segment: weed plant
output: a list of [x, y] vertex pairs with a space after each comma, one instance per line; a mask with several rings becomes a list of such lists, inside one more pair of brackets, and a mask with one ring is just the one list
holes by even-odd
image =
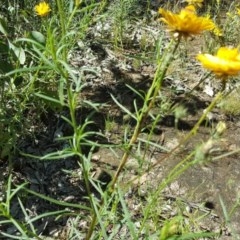
[[[196, 210], [196, 215], [190, 213], [188, 218], [182, 209], [184, 202], [181, 198], [177, 205], [178, 213], [165, 218], [160, 205], [164, 205], [163, 192], [167, 187], [193, 166], [203, 165], [212, 160], [212, 151], [215, 143], [219, 141], [227, 127], [223, 121], [213, 126], [214, 131], [210, 133], [205, 142], [193, 147], [191, 151], [180, 157], [162, 181], [148, 191], [143, 200], [134, 189], [144, 183], [147, 176], [163, 162], [175, 156], [198, 132], [200, 127], [206, 120], [210, 112], [220, 103], [225, 109], [232, 108], [233, 98], [238, 98], [237, 91], [233, 95], [229, 95], [228, 85], [233, 75], [236, 79], [240, 69], [240, 55], [236, 46], [229, 48], [224, 43], [224, 35], [227, 31], [227, 38], [237, 44], [235, 37], [238, 14], [233, 1], [222, 25], [223, 32], [220, 34], [217, 24], [205, 14], [202, 18], [196, 14], [196, 7], [183, 3], [174, 5], [169, 0], [159, 11], [157, 18], [161, 18], [159, 25], [162, 30], [156, 42], [155, 63], [155, 72], [148, 88], [144, 91], [128, 85], [128, 90], [138, 97], [132, 99], [133, 109], [129, 110], [118, 98], [118, 94], [111, 94], [112, 100], [124, 114], [129, 122], [125, 132], [121, 133], [121, 143], [111, 144], [106, 141], [103, 132], [94, 129], [94, 114], [101, 111], [102, 104], [85, 97], [83, 93], [87, 86], [85, 73], [99, 74], [94, 69], [80, 66], [77, 74], [70, 60], [70, 55], [76, 48], [76, 43], [80, 39], [87, 42], [88, 30], [108, 15], [112, 13], [113, 37], [109, 42], [113, 50], [119, 49], [124, 52], [123, 40], [128, 38], [124, 34], [131, 22], [130, 18], [138, 1], [117, 0], [110, 3], [106, 1], [59, 0], [46, 2], [40, 2], [34, 7], [31, 1], [4, 1], [0, 18], [0, 74], [1, 79], [0, 124], [1, 137], [0, 142], [0, 160], [6, 164], [7, 179], [3, 187], [0, 205], [0, 237], [7, 239], [46, 239], [43, 230], [39, 230], [38, 226], [40, 219], [46, 223], [50, 216], [56, 224], [60, 218], [67, 221], [64, 236], [56, 236], [63, 239], [206, 239], [217, 239], [222, 232], [204, 232], [198, 225], [198, 220], [205, 217]], [[168, 75], [169, 68], [179, 56], [180, 46], [187, 46], [192, 36], [205, 34], [205, 31], [210, 31], [213, 38], [214, 47], [210, 46], [209, 54], [202, 53], [197, 56], [197, 60], [206, 68], [208, 78], [211, 71], [212, 77], [222, 85], [193, 127], [173, 148], [169, 149], [151, 140], [159, 124], [168, 114], [173, 114], [176, 134], [179, 134], [179, 121], [189, 115], [183, 103], [201, 85], [205, 78], [199, 79], [194, 88], [185, 94], [183, 101], [175, 102], [166, 96], [163, 87]], [[14, 163], [19, 156], [39, 162], [67, 160], [73, 159], [78, 162], [81, 173], [78, 177], [82, 180], [85, 194], [83, 201], [76, 203], [60, 200], [29, 188], [29, 182], [17, 183], [13, 179]], [[62, 121], [69, 131], [55, 133], [55, 141], [61, 146], [43, 155], [32, 153], [21, 147], [21, 142], [29, 138], [33, 141], [38, 132], [42, 115], [52, 113], [52, 121]], [[120, 149], [123, 153], [116, 169], [109, 180], [104, 182], [93, 177], [92, 172], [94, 168], [93, 155], [99, 148], [116, 150]], [[51, 211], [31, 215], [31, 211], [25, 208], [25, 201], [33, 196], [58, 207]], [[165, 153], [165, 157], [144, 168], [148, 158], [148, 150], [152, 147]], [[124, 176], [130, 158], [137, 160], [137, 176], [125, 181]], [[228, 225], [230, 225], [230, 218], [240, 205], [237, 201], [228, 215], [222, 199], [220, 199]], [[128, 195], [135, 194], [138, 208], [136, 215], [128, 202]], [[113, 125], [108, 115], [104, 126], [110, 131]], [[12, 209], [15, 205], [19, 206], [21, 214], [15, 214]], [[221, 46], [214, 37], [216, 33], [222, 36]], [[202, 3], [206, 9], [215, 7], [206, 1]], [[217, 1], [217, 14], [221, 14], [221, 1]], [[167, 30], [168, 38], [167, 44], [163, 42]], [[146, 2], [146, 12], [150, 7], [150, 1]], [[233, 152], [228, 155], [239, 153], [238, 149]], [[142, 137], [147, 131], [147, 138]], [[82, 116], [83, 109], [87, 114]], [[188, 1], [194, 3], [203, 1]], [[232, 112], [239, 112], [233, 108]], [[14, 28], [10, 25], [14, 23]]]

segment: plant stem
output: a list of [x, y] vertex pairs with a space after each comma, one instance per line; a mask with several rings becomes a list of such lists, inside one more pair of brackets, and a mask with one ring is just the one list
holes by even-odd
[[[126, 148], [119, 165], [117, 170], [111, 182], [108, 187], [108, 190], [110, 190], [110, 194], [114, 193], [116, 183], [120, 174], [124, 167], [127, 161], [131, 151], [137, 139], [148, 114], [154, 105], [159, 91], [168, 68], [173, 59], [173, 57], [180, 43], [180, 39], [176, 40], [178, 41], [173, 40], [169, 43], [169, 47], [166, 50], [166, 55], [162, 57], [161, 61], [158, 62], [158, 66], [151, 86], [148, 91], [145, 98], [144, 104], [140, 112], [139, 117], [132, 136]], [[97, 220], [97, 216], [95, 212], [94, 212], [90, 226], [87, 233], [86, 240], [90, 239], [94, 230]], [[104, 200], [103, 197], [99, 205], [103, 207]], [[173, 43], [175, 44], [171, 50], [171, 48]]]
[[[127, 147], [116, 172], [111, 183], [110, 182], [110, 187], [111, 191], [113, 191], [118, 178], [125, 165], [127, 161], [131, 151], [140, 133], [147, 116], [148, 116], [149, 112], [155, 104], [158, 93], [161, 88], [162, 82], [164, 78], [168, 68], [171, 62], [180, 42], [180, 39], [178, 39], [173, 47], [173, 48], [169, 54], [167, 50], [167, 54], [163, 59], [163, 61], [159, 63], [151, 86], [147, 93], [145, 100], [144, 105], [140, 113], [139, 118], [135, 127], [134, 132]], [[172, 45], [172, 41], [169, 45], [169, 49]]]
[[182, 145], [187, 142], [190, 138], [191, 137], [196, 134], [197, 131], [202, 123], [206, 118], [209, 112], [215, 107], [217, 103], [223, 96], [223, 92], [219, 92], [211, 103], [208, 107], [204, 113], [192, 129], [180, 143], [175, 147], [161, 159], [155, 163], [149, 168], [147, 172], [142, 175], [139, 181], [139, 177], [135, 177], [129, 181], [127, 185], [133, 183], [138, 179], [138, 182], [145, 178], [148, 173], [149, 175], [149, 171], [161, 163], [166, 159], [167, 159]]
[[[62, 0], [57, 0], [57, 6], [59, 14], [61, 26], [61, 37], [62, 37], [61, 41], [63, 41], [63, 45], [64, 47], [65, 45], [66, 33], [65, 13], [64, 14]], [[63, 49], [63, 59], [66, 60], [67, 60], [67, 56], [66, 49], [65, 47]]]

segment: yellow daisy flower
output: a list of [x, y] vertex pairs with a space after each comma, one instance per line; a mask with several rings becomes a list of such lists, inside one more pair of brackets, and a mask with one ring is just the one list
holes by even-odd
[[185, 3], [186, 1], [189, 5], [193, 5], [198, 7], [201, 8], [203, 4], [203, 0], [184, 0]]
[[208, 54], [200, 54], [197, 56], [197, 60], [199, 60], [203, 66], [205, 68], [213, 72], [219, 77], [225, 78], [228, 76], [232, 76], [237, 75], [240, 71], [240, 55], [237, 48], [220, 47], [215, 56]]
[[42, 3], [41, 1], [38, 5], [37, 4], [34, 8], [35, 11], [38, 16], [43, 17], [47, 16], [50, 12], [51, 10], [49, 4], [44, 1]]
[[201, 34], [200, 33], [206, 30], [214, 30], [216, 27], [213, 21], [208, 17], [198, 17], [196, 14], [196, 10], [194, 6], [190, 5], [181, 10], [179, 14], [175, 14], [169, 11], [167, 11], [161, 8], [160, 7], [159, 12], [162, 16], [161, 20], [168, 25], [169, 31], [176, 33], [177, 33], [181, 36], [183, 36], [187, 37], [191, 35]]

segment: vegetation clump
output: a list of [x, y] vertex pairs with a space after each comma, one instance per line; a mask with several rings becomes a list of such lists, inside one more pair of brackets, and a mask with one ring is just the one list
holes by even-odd
[[[10, 239], [121, 239], [216, 239], [229, 235], [234, 239], [239, 239], [239, 198], [237, 190], [237, 183], [240, 177], [236, 167], [226, 161], [235, 163], [240, 150], [236, 143], [238, 134], [231, 127], [239, 114], [239, 86], [240, 58], [237, 34], [239, 27], [239, 9], [236, 0], [228, 4], [221, 1], [188, 0], [182, 1], [138, 1], [134, 0], [94, 1], [71, 0], [41, 1], [34, 6], [30, 0], [22, 1], [4, 1], [0, 18], [0, 76], [1, 80], [0, 89], [0, 168], [2, 172], [0, 179], [0, 238]], [[219, 168], [228, 178], [223, 180], [218, 172]], [[232, 173], [228, 175], [225, 170], [231, 167]], [[220, 192], [219, 185], [229, 190]], [[230, 120], [229, 115], [236, 117]]]

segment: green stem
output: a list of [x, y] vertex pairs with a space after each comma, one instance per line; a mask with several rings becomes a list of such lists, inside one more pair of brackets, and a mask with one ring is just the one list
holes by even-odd
[[[61, 27], [61, 38], [62, 38], [61, 40], [63, 41], [63, 45], [65, 45], [66, 30], [65, 19], [66, 19], [65, 16], [63, 9], [63, 7], [62, 0], [57, 0], [57, 6], [60, 19]], [[67, 54], [65, 48], [63, 50], [63, 58], [66, 62], [67, 58]]]
[[78, 4], [77, 6], [76, 4], [70, 16], [66, 25], [66, 29], [67, 31], [69, 27], [76, 12], [78, 8]]
[[[149, 173], [149, 171], [161, 163], [166, 159], [167, 159], [172, 155], [173, 155], [176, 150], [185, 143], [194, 135], [195, 135], [203, 121], [205, 120], [209, 112], [215, 107], [217, 103], [223, 96], [223, 92], [219, 92], [211, 103], [208, 107], [204, 113], [192, 129], [180, 143], [175, 147], [165, 156], [150, 167], [147, 172], [142, 175], [140, 179], [144, 179]], [[137, 180], [141, 182], [141, 180], [139, 180], [139, 177], [135, 177], [129, 181], [127, 185], [132, 183], [136, 181]]]
[[[156, 71], [154, 79], [150, 88], [146, 96], [144, 105], [142, 111], [140, 112], [139, 119], [135, 127], [134, 132], [130, 141], [121, 160], [117, 170], [110, 185], [111, 190], [113, 191], [118, 178], [125, 165], [127, 161], [131, 151], [141, 131], [142, 127], [145, 122], [147, 116], [148, 116], [149, 112], [153, 107], [156, 101], [157, 96], [161, 88], [162, 82], [164, 78], [168, 68], [171, 62], [180, 42], [180, 39], [178, 39], [170, 53], [167, 52], [167, 54], [164, 58], [162, 63], [158, 64], [158, 67]], [[172, 44], [173, 43], [170, 43], [170, 48]]]
[[[144, 104], [141, 111], [140, 110], [139, 118], [135, 127], [134, 132], [126, 148], [116, 172], [111, 183], [109, 184], [108, 189], [110, 190], [110, 194], [112, 194], [115, 188], [115, 185], [121, 172], [123, 169], [127, 161], [131, 151], [141, 131], [142, 127], [145, 122], [147, 116], [154, 105], [156, 101], [157, 96], [161, 88], [162, 82], [164, 78], [168, 68], [173, 59], [175, 53], [180, 43], [180, 39], [178, 39], [177, 42], [173, 41], [169, 44], [169, 46], [166, 51], [166, 55], [162, 57], [162, 61], [158, 62], [158, 66], [151, 86], [146, 95], [145, 99]], [[94, 230], [97, 220], [97, 216], [95, 212], [94, 212], [91, 223], [86, 238], [86, 240], [90, 239]], [[103, 197], [99, 205], [102, 206], [104, 202]], [[175, 44], [171, 50], [171, 48], [173, 43]]]
[[152, 196], [151, 202], [149, 204], [145, 210], [144, 215], [144, 217], [142, 221], [140, 231], [142, 231], [148, 218], [150, 212], [154, 203], [156, 203], [157, 200], [158, 202], [159, 194], [166, 186], [167, 186], [172, 182], [185, 171], [193, 165], [194, 163], [189, 160], [194, 156], [194, 153], [196, 152], [191, 152], [186, 158], [175, 166], [167, 176], [161, 183], [157, 189]]
[[[59, 69], [59, 71], [60, 71], [63, 78], [63, 79], [59, 80], [61, 81], [65, 80], [66, 81], [66, 85], [67, 93], [68, 103], [71, 119], [73, 130], [76, 135], [77, 133], [77, 128], [76, 115], [75, 117], [76, 112], [75, 110], [76, 106], [76, 102], [75, 95], [72, 91], [69, 81], [69, 75], [67, 71], [62, 70], [61, 66]], [[66, 31], [69, 26], [74, 15], [77, 9], [76, 5], [72, 13], [67, 23], [67, 25], [65, 20], [66, 18], [63, 8], [63, 4], [62, 0], [57, 0], [57, 6], [60, 19], [61, 29], [61, 40], [64, 47], [66, 40]], [[65, 46], [63, 49], [63, 53], [62, 60], [65, 62], [67, 62], [67, 52]], [[81, 154], [81, 149], [79, 145], [79, 149], [77, 149]]]

